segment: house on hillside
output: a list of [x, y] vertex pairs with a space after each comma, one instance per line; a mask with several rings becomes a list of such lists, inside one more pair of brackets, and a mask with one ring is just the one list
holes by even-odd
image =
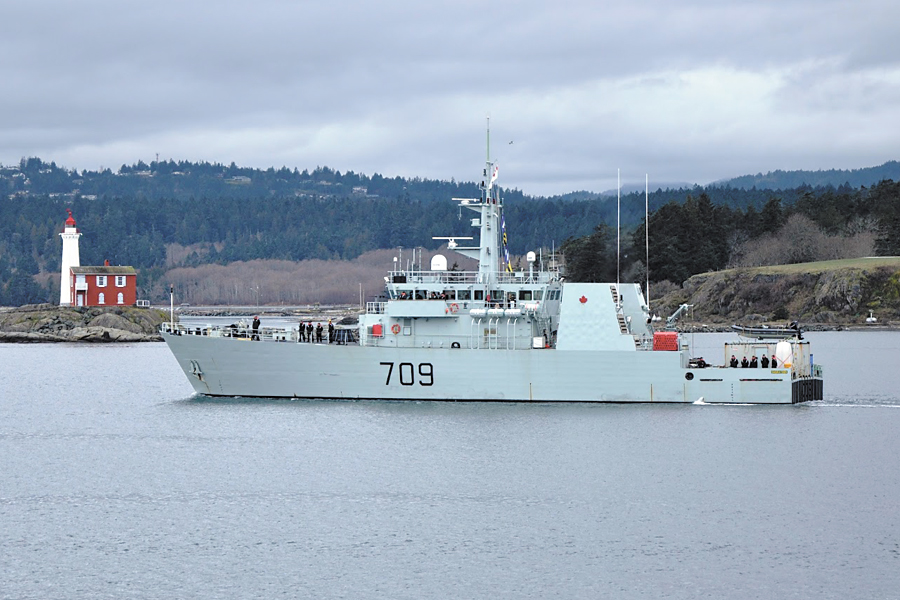
[[70, 268], [71, 296], [74, 300], [74, 306], [132, 306], [136, 304], [136, 270], [130, 266], [110, 266], [107, 261], [105, 266], [79, 266]]

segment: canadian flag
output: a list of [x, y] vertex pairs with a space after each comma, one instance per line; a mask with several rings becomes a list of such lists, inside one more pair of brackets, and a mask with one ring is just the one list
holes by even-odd
[[490, 179], [488, 186], [488, 189], [491, 189], [494, 182], [498, 177], [499, 172], [499, 168], [498, 166], [494, 166]]

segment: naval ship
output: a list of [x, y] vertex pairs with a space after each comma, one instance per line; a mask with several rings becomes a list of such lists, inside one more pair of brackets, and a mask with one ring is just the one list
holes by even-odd
[[[724, 343], [721, 366], [693, 357], [688, 337], [671, 329], [686, 305], [665, 321], [653, 317], [640, 284], [567, 282], [556, 261], [529, 251], [526, 269], [514, 270], [509, 261], [498, 167], [491, 158], [488, 133], [488, 150], [478, 198], [453, 199], [461, 208], [472, 212], [470, 223], [478, 233], [478, 245], [462, 246], [474, 237], [444, 237], [449, 250], [477, 260], [477, 271], [448, 270], [446, 257], [440, 254], [431, 259], [430, 270], [395, 262], [385, 278], [384, 294], [376, 301], [368, 302], [354, 329], [341, 329], [321, 342], [309, 341], [297, 328], [185, 327], [172, 321], [163, 325], [160, 332], [197, 394], [206, 396], [413, 401], [593, 402], [628, 403], [759, 403], [786, 404], [823, 399], [822, 367], [813, 363], [809, 342], [801, 336], [751, 339]], [[741, 363], [768, 367], [734, 368], [731, 356]]]

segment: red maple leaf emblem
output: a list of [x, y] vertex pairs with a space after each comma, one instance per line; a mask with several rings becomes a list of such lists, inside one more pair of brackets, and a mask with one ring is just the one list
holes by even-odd
[[579, 301], [583, 304], [587, 302], [587, 298], [584, 296], [583, 296], [579, 298]]

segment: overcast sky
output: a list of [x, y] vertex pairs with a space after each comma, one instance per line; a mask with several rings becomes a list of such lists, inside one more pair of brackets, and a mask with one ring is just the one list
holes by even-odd
[[24, 0], [0, 4], [0, 163], [10, 165], [29, 155], [79, 170], [166, 159], [217, 162], [254, 167], [313, 168], [326, 165], [341, 171], [475, 181], [485, 157], [485, 118], [490, 115], [492, 155], [500, 161], [500, 184], [539, 195], [615, 188], [617, 168], [624, 183], [645, 181], [700, 183], [771, 170], [861, 168], [900, 158], [900, 3], [895, 0], [755, 0], [751, 2], [651, 0], [609, 1], [329, 0], [325, 1], [227, 0], [195, 2], [189, 0], [123, 1]]

